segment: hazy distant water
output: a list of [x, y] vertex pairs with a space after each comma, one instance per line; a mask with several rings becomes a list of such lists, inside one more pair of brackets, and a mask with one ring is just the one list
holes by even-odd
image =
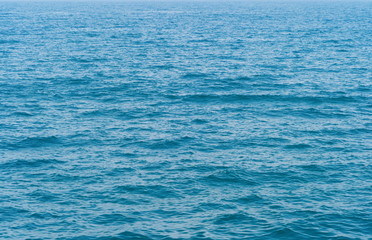
[[372, 226], [372, 115], [372, 61], [372, 3], [130, 3], [10, 3], [0, 2], [0, 239], [285, 239], [372, 239]]

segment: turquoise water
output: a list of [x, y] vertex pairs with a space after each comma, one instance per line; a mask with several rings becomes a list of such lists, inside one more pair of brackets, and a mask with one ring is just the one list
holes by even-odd
[[372, 239], [372, 169], [371, 164], [372, 134], [372, 62], [372, 2], [273, 2], [269, 3], [157, 2], [38, 2], [0, 2], [0, 239], [312, 239]]

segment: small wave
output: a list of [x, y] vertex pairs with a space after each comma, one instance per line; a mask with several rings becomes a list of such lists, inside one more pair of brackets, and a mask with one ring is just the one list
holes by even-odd
[[136, 218], [129, 217], [119, 213], [114, 213], [110, 214], [103, 214], [93, 219], [93, 223], [101, 225], [119, 225], [127, 223], [132, 223], [137, 221]]
[[103, 62], [108, 60], [105, 58], [97, 58], [81, 57], [71, 57], [69, 60], [72, 62], [80, 63], [85, 64], [90, 64], [98, 62]]
[[117, 235], [120, 239], [123, 238], [121, 239], [134, 240], [153, 240], [152, 238], [148, 237], [145, 235], [141, 234], [128, 231], [124, 231]]
[[67, 85], [73, 85], [71, 86], [78, 85], [87, 85], [92, 83], [93, 81], [93, 79], [88, 77], [84, 77], [80, 78], [68, 78], [66, 79], [65, 77], [63, 83]]
[[145, 144], [145, 147], [151, 149], [155, 150], [168, 149], [173, 148], [177, 148], [181, 145], [180, 144], [178, 141], [170, 140], [159, 140], [154, 142]]
[[187, 142], [189, 142], [195, 138], [188, 136], [184, 136], [179, 138], [173, 139], [158, 139], [145, 142], [142, 143], [142, 146], [146, 148], [155, 150], [170, 149], [178, 148]]
[[294, 149], [294, 150], [298, 149], [299, 150], [312, 148], [312, 146], [308, 144], [298, 143], [300, 144], [294, 144], [286, 145], [285, 148], [288, 149]]
[[311, 179], [307, 179], [307, 176], [303, 175], [302, 172], [295, 171], [290, 169], [273, 169], [269, 171], [256, 171], [251, 173], [252, 177], [261, 183], [267, 182], [274, 183], [282, 182], [283, 183], [287, 182], [296, 183], [302, 183], [306, 182], [311, 181]]
[[225, 211], [229, 209], [235, 209], [235, 206], [233, 205], [219, 203], [209, 202], [207, 203], [202, 203], [197, 206], [197, 211], [210, 211], [223, 210]]
[[91, 110], [83, 112], [79, 115], [82, 117], [112, 117], [123, 120], [129, 120], [138, 118], [133, 114], [135, 113], [126, 112], [119, 109], [98, 109], [96, 110]]
[[254, 194], [249, 195], [244, 197], [238, 198], [240, 199], [234, 200], [235, 203], [235, 201], [242, 204], [246, 204], [259, 203], [263, 201], [263, 198], [258, 195]]
[[4, 207], [0, 207], [0, 212], [2, 221], [8, 221], [10, 222], [16, 220], [20, 217], [24, 217], [31, 212], [29, 211], [31, 210], [23, 209], [25, 208], [6, 206], [2, 206]]
[[28, 194], [29, 197], [37, 200], [43, 202], [54, 202], [60, 200], [60, 194], [53, 193], [49, 191], [43, 190], [37, 190]]
[[57, 145], [62, 143], [61, 139], [55, 136], [50, 136], [46, 137], [29, 137], [20, 141], [16, 143], [12, 143], [8, 144], [9, 147], [13, 149], [26, 148], [30, 148], [45, 147], [50, 146]]
[[29, 216], [32, 218], [34, 218], [40, 220], [52, 220], [60, 218], [60, 216], [58, 215], [46, 212], [41, 213], [37, 212], [38, 213], [33, 213]]
[[315, 104], [330, 103], [337, 103], [354, 102], [357, 100], [353, 97], [349, 97], [345, 96], [335, 97], [310, 96], [285, 95], [264, 94], [260, 95], [256, 94], [195, 94], [189, 95], [182, 96], [182, 100], [188, 102], [207, 103], [214, 102], [231, 103], [238, 102], [238, 103], [267, 101], [274, 102], [280, 102], [303, 103]]
[[324, 167], [316, 164], [308, 164], [310, 165], [305, 165], [301, 166], [302, 169], [306, 171], [314, 172], [319, 173], [324, 173], [328, 170]]
[[135, 200], [122, 197], [112, 197], [108, 196], [110, 197], [105, 197], [102, 201], [106, 203], [111, 203], [123, 205], [127, 206], [130, 205], [137, 205], [145, 203], [147, 203], [150, 201], [143, 199], [137, 199]]
[[193, 40], [188, 40], [188, 43], [217, 43], [217, 41], [212, 39], [191, 39]]
[[12, 113], [12, 115], [22, 117], [28, 117], [35, 116], [33, 114], [26, 112], [21, 111], [17, 111], [17, 112]]
[[201, 180], [207, 184], [209, 185], [213, 185], [224, 186], [227, 184], [236, 184], [243, 185], [252, 186], [257, 184], [250, 175], [246, 172], [242, 170], [234, 170], [229, 169], [225, 170], [219, 171], [202, 178]]
[[120, 168], [115, 168], [111, 170], [106, 174], [109, 176], [121, 176], [127, 173], [134, 172], [135, 170], [136, 169], [126, 167], [122, 167]]
[[185, 79], [196, 79], [209, 77], [209, 75], [204, 73], [189, 73], [182, 75], [182, 77], [180, 78]]
[[64, 183], [67, 182], [75, 182], [84, 180], [88, 182], [93, 183], [99, 180], [101, 178], [98, 176], [84, 176], [76, 174], [72, 174], [65, 172], [61, 173], [55, 173], [49, 174], [41, 181], [46, 182]]
[[117, 192], [135, 194], [147, 195], [148, 196], [158, 198], [173, 198], [178, 197], [178, 194], [173, 190], [171, 188], [160, 185], [124, 185], [122, 186], [118, 186], [114, 187], [114, 191]]
[[202, 119], [193, 119], [191, 122], [195, 124], [201, 124], [199, 125], [204, 124], [208, 123], [208, 120]]
[[0, 44], [13, 44], [20, 43], [20, 41], [18, 40], [8, 40], [0, 39]]
[[44, 167], [57, 164], [61, 164], [65, 163], [65, 161], [54, 159], [28, 159], [30, 160], [22, 159], [17, 159], [19, 160], [4, 162], [6, 163], [1, 163], [0, 166], [5, 169], [12, 169], [29, 168], [29, 167], [33, 168], [37, 168]]
[[219, 225], [224, 225], [228, 224], [228, 225], [232, 224], [233, 225], [251, 223], [256, 221], [258, 220], [244, 213], [233, 213], [231, 214], [224, 214], [217, 216], [215, 220], [214, 219], [214, 224]]
[[135, 153], [130, 153], [119, 151], [113, 151], [109, 154], [112, 156], [117, 157], [132, 158], [137, 158], [139, 155]]
[[168, 64], [165, 64], [161, 65], [156, 65], [150, 66], [150, 69], [155, 69], [166, 70], [170, 70], [175, 68], [175, 66]]
[[270, 230], [271, 232], [262, 236], [264, 239], [307, 239], [312, 236], [296, 231], [289, 227], [280, 227], [282, 228], [278, 228]]
[[351, 116], [351, 115], [347, 113], [341, 112], [341, 110], [334, 110], [334, 111], [318, 109], [314, 108], [308, 108], [304, 107], [303, 109], [295, 109], [291, 108], [279, 109], [274, 111], [270, 111], [270, 116], [274, 115], [281, 116], [293, 116], [301, 118], [308, 118], [312, 119], [317, 118], [336, 118], [334, 119], [342, 118], [346, 118]]

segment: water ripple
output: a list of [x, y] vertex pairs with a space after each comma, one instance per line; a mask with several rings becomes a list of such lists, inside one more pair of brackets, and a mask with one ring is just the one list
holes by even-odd
[[300, 2], [173, 2], [81, 2], [0, 2], [0, 239], [126, 239], [364, 239], [372, 239], [371, 156], [372, 145], [371, 84], [371, 4], [367, 2]]

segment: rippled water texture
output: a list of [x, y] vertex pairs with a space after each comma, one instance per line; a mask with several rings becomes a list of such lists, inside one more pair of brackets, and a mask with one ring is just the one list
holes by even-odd
[[266, 3], [193, 3], [109, 2], [52, 3], [0, 2], [0, 239], [265, 239], [372, 239], [372, 225], [372, 153], [371, 82], [372, 2]]

